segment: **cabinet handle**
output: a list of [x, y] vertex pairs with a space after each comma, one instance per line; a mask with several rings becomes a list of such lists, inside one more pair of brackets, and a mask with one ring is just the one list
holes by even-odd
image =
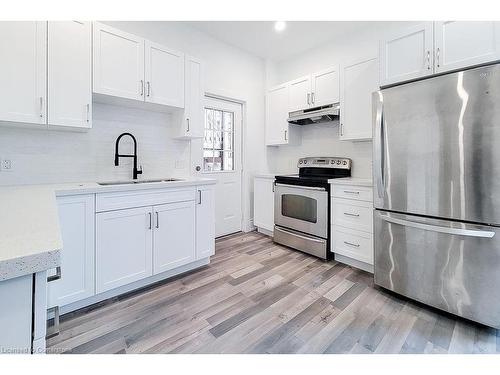
[[343, 136], [344, 134], [344, 127], [342, 122], [340, 125], [340, 135]]
[[150, 97], [150, 90], [151, 86], [149, 81], [147, 81], [147, 97]]
[[202, 203], [202, 194], [201, 190], [198, 190], [198, 199], [199, 197], [198, 202], [198, 204], [201, 205]]
[[287, 136], [287, 130], [285, 130], [284, 133], [284, 140], [287, 141], [288, 141]]
[[343, 241], [344, 243], [345, 244], [350, 246], [357, 247], [359, 248], [360, 246], [359, 244], [355, 244], [347, 241]]
[[89, 123], [90, 105], [91, 104], [87, 104], [86, 107], [86, 122]]
[[313, 105], [315, 102], [315, 94], [313, 91], [311, 94], [311, 101]]
[[43, 97], [41, 97], [39, 98], [40, 106], [40, 118], [43, 118]]
[[344, 211], [344, 215], [349, 216], [355, 217], [359, 217], [361, 215], [357, 214], [356, 214], [345, 212]]
[[350, 194], [354, 194], [358, 195], [361, 193], [358, 191], [354, 191], [344, 190], [344, 193]]
[[148, 229], [151, 230], [152, 228], [152, 216], [151, 212], [148, 213], [149, 217], [149, 225]]
[[140, 90], [141, 88], [140, 95], [143, 96], [144, 94], [144, 81], [142, 80], [140, 80]]
[[156, 213], [156, 227], [158, 230], [159, 226], [159, 214], [156, 210], [155, 215]]
[[428, 49], [427, 54], [427, 59], [426, 57], [427, 63], [427, 69], [429, 70], [431, 69], [430, 62], [430, 52]]
[[191, 131], [190, 130], [190, 119], [188, 118], [186, 118], [187, 124], [187, 132]]
[[58, 266], [56, 268], [56, 274], [47, 277], [47, 282], [50, 282], [55, 281], [61, 279], [61, 268], [62, 267]]
[[440, 48], [437, 48], [436, 54], [437, 60], [437, 66], [439, 69], [440, 65]]
[[310, 105], [310, 93], [307, 93], [307, 104]]
[[60, 318], [59, 320], [60, 313], [59, 315], [59, 306], [54, 306], [56, 307], [48, 308], [47, 313], [53, 312], [54, 313], [53, 324], [52, 326], [48, 326], [47, 328], [46, 339], [48, 339], [58, 335], [59, 335], [60, 332], [59, 327]]

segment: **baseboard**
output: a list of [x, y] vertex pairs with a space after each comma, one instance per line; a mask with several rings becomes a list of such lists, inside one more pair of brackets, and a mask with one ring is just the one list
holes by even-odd
[[273, 231], [271, 231], [261, 227], [257, 227], [257, 230], [258, 232], [268, 236], [273, 237], [274, 235]]
[[362, 270], [373, 274], [374, 273], [374, 269], [373, 265], [368, 264], [342, 255], [336, 254], [335, 253], [334, 258], [334, 259], [339, 262]]
[[257, 228], [254, 226], [253, 219], [248, 219], [250, 220], [244, 220], [242, 224], [242, 231], [246, 233], [253, 231]]

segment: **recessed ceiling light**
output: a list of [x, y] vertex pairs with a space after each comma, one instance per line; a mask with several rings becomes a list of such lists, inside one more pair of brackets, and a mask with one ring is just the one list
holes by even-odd
[[279, 32], [283, 31], [286, 27], [286, 23], [283, 21], [276, 21], [274, 25], [275, 30], [278, 32]]

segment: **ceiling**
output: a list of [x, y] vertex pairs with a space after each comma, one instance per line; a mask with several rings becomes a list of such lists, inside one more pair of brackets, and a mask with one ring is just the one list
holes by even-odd
[[277, 61], [286, 59], [332, 40], [350, 33], [364, 31], [381, 23], [374, 21], [295, 21], [287, 22], [285, 30], [279, 33], [274, 30], [274, 21], [191, 21], [186, 23], [193, 27], [217, 39], [247, 51], [260, 57]]

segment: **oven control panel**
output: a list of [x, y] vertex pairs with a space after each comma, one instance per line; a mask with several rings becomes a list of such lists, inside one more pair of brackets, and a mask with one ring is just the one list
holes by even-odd
[[351, 169], [352, 160], [348, 158], [334, 157], [307, 157], [299, 159], [297, 166], [300, 168], [314, 167], [319, 168], [326, 168], [347, 169]]

